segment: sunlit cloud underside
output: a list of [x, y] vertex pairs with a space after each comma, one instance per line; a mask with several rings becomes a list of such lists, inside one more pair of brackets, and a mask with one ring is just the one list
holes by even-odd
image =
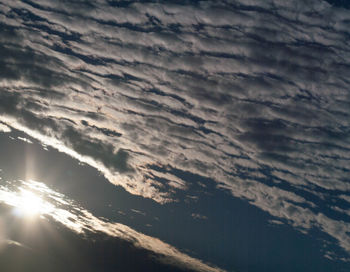
[[[0, 187], [0, 202], [13, 207], [13, 216], [17, 216], [29, 221], [38, 220], [46, 218], [50, 218], [62, 224], [66, 227], [77, 233], [81, 234], [87, 231], [94, 232], [101, 232], [113, 237], [117, 237], [125, 240], [131, 242], [134, 246], [151, 251], [159, 256], [159, 260], [165, 263], [175, 265], [184, 268], [188, 268], [197, 271], [223, 271], [221, 269], [207, 265], [199, 260], [182, 253], [175, 248], [165, 243], [158, 239], [142, 234], [122, 224], [107, 222], [102, 219], [96, 217], [91, 213], [70, 200], [64, 195], [53, 190], [43, 183], [31, 180], [26, 181], [18, 180], [19, 181], [4, 182]], [[6, 240], [6, 243], [16, 243], [21, 246], [25, 246], [14, 241]]]

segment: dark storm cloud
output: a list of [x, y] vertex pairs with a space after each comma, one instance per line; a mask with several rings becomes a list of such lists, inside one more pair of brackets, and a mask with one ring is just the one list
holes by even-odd
[[165, 172], [170, 167], [213, 179], [222, 188], [303, 231], [318, 228], [336, 239], [345, 250], [350, 251], [350, 239], [346, 230], [350, 223], [336, 220], [318, 210], [318, 203], [308, 196], [310, 192], [324, 204], [337, 193], [347, 197], [350, 187], [348, 182], [350, 141], [349, 134], [350, 101], [349, 86], [349, 10], [334, 7], [323, 1], [257, 1], [203, 2], [175, 4], [111, 2], [107, 1], [41, 1], [4, 1], [0, 4], [1, 40], [0, 50], [4, 57], [0, 62], [2, 94], [0, 104], [2, 122], [20, 129], [97, 168], [113, 183], [123, 186], [129, 192], [151, 198], [161, 203], [176, 200], [178, 190], [185, 190], [192, 185], [178, 177]]

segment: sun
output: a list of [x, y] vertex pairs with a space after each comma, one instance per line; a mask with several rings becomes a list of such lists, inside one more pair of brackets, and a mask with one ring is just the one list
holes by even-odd
[[30, 217], [42, 214], [46, 212], [46, 207], [45, 203], [41, 197], [32, 192], [28, 190], [21, 190], [16, 208], [17, 212], [24, 216], [29, 217]]

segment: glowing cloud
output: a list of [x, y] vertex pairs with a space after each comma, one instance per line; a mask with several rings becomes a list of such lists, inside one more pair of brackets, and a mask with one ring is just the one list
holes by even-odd
[[82, 233], [88, 230], [94, 232], [102, 232], [113, 237], [118, 237], [133, 243], [135, 246], [149, 250], [162, 256], [161, 260], [167, 263], [200, 271], [207, 271], [218, 272], [223, 270], [208, 265], [179, 251], [175, 248], [165, 243], [158, 239], [142, 234], [123, 224], [107, 222], [102, 219], [96, 217], [91, 213], [70, 200], [65, 196], [51, 189], [41, 182], [31, 180], [25, 181], [12, 181], [0, 186], [0, 202], [13, 207], [15, 216], [23, 216], [32, 219], [34, 215], [50, 218], [62, 224], [66, 227], [78, 233]]

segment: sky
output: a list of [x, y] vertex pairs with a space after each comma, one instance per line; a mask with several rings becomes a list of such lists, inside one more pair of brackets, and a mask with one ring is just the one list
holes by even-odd
[[252, 271], [349, 271], [350, 267], [350, 68], [350, 5], [345, 1], [296, 0], [202, 1], [26, 0], [0, 0], [0, 266], [10, 271], [37, 271], [38, 267], [71, 271]]

